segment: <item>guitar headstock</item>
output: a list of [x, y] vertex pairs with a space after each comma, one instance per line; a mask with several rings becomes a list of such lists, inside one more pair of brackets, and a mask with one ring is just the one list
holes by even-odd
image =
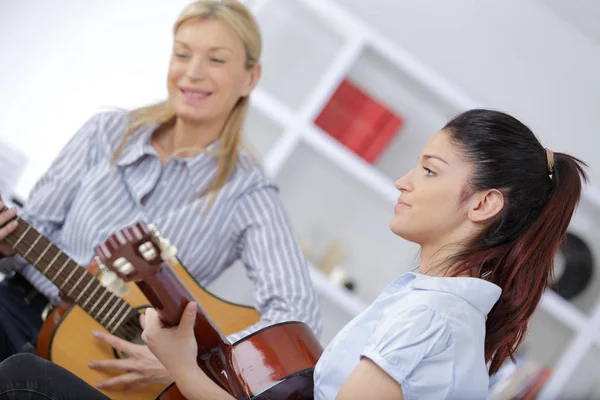
[[162, 262], [176, 257], [176, 248], [163, 238], [154, 226], [139, 222], [132, 226], [124, 228], [113, 234], [102, 245], [95, 247], [96, 259], [102, 269], [115, 273], [118, 277], [125, 281], [135, 281], [142, 280], [156, 273], [161, 267]]

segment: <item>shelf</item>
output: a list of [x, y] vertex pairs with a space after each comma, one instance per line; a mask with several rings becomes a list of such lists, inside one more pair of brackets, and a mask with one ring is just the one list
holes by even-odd
[[331, 303], [335, 304], [337, 308], [352, 316], [356, 316], [367, 308], [368, 304], [360, 299], [355, 293], [341, 286], [330, 281], [326, 274], [312, 265], [310, 265], [310, 275], [316, 290], [325, 298], [327, 298]]
[[303, 103], [307, 95], [313, 90], [323, 73], [334, 60], [337, 52], [342, 48], [344, 40], [339, 33], [329, 27], [327, 23], [320, 18], [304, 5], [295, 0], [270, 1], [268, 6], [262, 7], [257, 17], [263, 35], [263, 53], [262, 57], [263, 73], [258, 86], [274, 95], [291, 108], [297, 110]]
[[572, 329], [577, 330], [583, 329], [587, 322], [587, 317], [573, 305], [561, 297], [551, 290], [547, 290], [544, 294], [540, 303], [539, 307], [543, 309], [548, 313], [553, 315], [558, 320]]
[[334, 139], [316, 127], [313, 126], [306, 129], [303, 138], [308, 145], [322, 156], [329, 160], [339, 168], [355, 178], [361, 184], [370, 189], [375, 194], [382, 199], [394, 204], [397, 200], [399, 194], [394, 185], [394, 181], [374, 168], [368, 163]]
[[340, 311], [337, 304], [331, 301], [331, 300], [326, 294], [321, 292], [319, 295], [319, 303], [322, 320], [322, 326], [321, 343], [326, 347], [342, 328], [352, 320], [354, 316], [343, 311]]
[[600, 398], [600, 381], [599, 377], [600, 365], [600, 349], [593, 345], [566, 382], [558, 398], [565, 399], [596, 399]]
[[[291, 218], [296, 231], [302, 239], [310, 241], [314, 256], [312, 259], [319, 259], [332, 241], [339, 240], [345, 244], [348, 250], [347, 260], [343, 264], [345, 271], [356, 283], [356, 294], [363, 304], [370, 304], [388, 284], [403, 272], [416, 268], [418, 261], [418, 247], [395, 236], [389, 229], [389, 223], [393, 215], [393, 205], [396, 200], [384, 200], [377, 194], [364, 189], [362, 183], [312, 148], [302, 139], [281, 169], [277, 177], [281, 197]], [[357, 307], [357, 302], [347, 296], [338, 296], [339, 307], [355, 312], [364, 306]]]
[[594, 261], [594, 267], [590, 282], [583, 292], [568, 301], [571, 304], [578, 310], [586, 315], [590, 315], [598, 302], [598, 295], [600, 292], [600, 226], [597, 221], [600, 221], [600, 204], [594, 203], [591, 197], [587, 196], [582, 198], [569, 227], [569, 231], [582, 239], [587, 245], [592, 253]]
[[347, 79], [374, 99], [403, 119], [403, 124], [392, 141], [380, 155], [374, 166], [391, 179], [396, 179], [403, 175], [415, 166], [417, 157], [429, 138], [437, 131], [451, 118], [462, 110], [443, 100], [433, 92], [396, 66], [385, 56], [381, 54], [371, 46], [366, 46], [347, 75]]
[[523, 352], [529, 357], [542, 366], [547, 367], [554, 367], [562, 355], [564, 350], [575, 335], [574, 331], [543, 309], [538, 309], [531, 318], [528, 331], [519, 351]]
[[252, 153], [262, 159], [268, 154], [270, 150], [283, 132], [283, 127], [272, 119], [268, 117], [252, 104], [249, 108], [243, 129], [245, 142]]

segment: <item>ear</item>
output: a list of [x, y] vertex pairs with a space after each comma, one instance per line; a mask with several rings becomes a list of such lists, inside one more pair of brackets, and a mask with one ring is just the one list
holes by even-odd
[[489, 190], [475, 193], [469, 201], [468, 218], [473, 222], [486, 222], [500, 213], [504, 206], [504, 198], [502, 192], [496, 189]]
[[262, 67], [260, 63], [257, 63], [253, 68], [246, 72], [247, 75], [245, 84], [242, 93], [242, 97], [248, 96], [257, 84], [261, 76], [262, 71]]

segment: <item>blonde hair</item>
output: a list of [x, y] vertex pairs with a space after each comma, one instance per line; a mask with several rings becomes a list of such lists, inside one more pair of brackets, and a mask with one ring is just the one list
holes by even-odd
[[[248, 71], [258, 64], [262, 48], [262, 40], [256, 20], [245, 6], [237, 0], [200, 0], [189, 4], [180, 14], [174, 25], [173, 32], [176, 33], [180, 26], [188, 20], [197, 18], [203, 20], [215, 19], [228, 26], [240, 39], [244, 45], [246, 53], [245, 67]], [[249, 104], [249, 96], [242, 96], [233, 107], [221, 131], [221, 142], [219, 152], [210, 153], [218, 156], [216, 177], [212, 185], [208, 190], [209, 198], [209, 208], [215, 199], [217, 193], [224, 185], [236, 165], [241, 144], [241, 132]], [[131, 118], [122, 139], [113, 154], [111, 162], [115, 162], [130, 136], [139, 128], [147, 125], [157, 123], [163, 126], [175, 123], [176, 115], [168, 100], [159, 103], [136, 109], [129, 112]]]

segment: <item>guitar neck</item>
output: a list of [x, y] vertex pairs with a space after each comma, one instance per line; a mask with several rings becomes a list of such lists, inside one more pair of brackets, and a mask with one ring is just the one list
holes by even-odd
[[[167, 262], [163, 262], [162, 266], [155, 274], [137, 282], [136, 283], [154, 308], [156, 309], [159, 316], [166, 326], [178, 326], [183, 312], [187, 304], [192, 301], [197, 301]], [[230, 346], [231, 344], [204, 310], [199, 304], [195, 325], [195, 333], [198, 344], [199, 354], [207, 354], [217, 347], [224, 348]]]
[[[230, 360], [232, 345], [204, 310], [199, 303], [194, 328], [194, 332], [198, 348], [197, 363], [211, 379], [235, 396], [247, 394], [242, 388]], [[136, 282], [138, 286], [155, 309], [159, 317], [166, 326], [177, 326], [187, 304], [192, 301], [197, 301], [167, 262], [163, 262], [161, 266], [154, 274]]]
[[[23, 219], [16, 217], [18, 225], [16, 229], [3, 240], [61, 290], [61, 295], [66, 297], [83, 309], [110, 332], [125, 339], [132, 339], [142, 331], [136, 318], [134, 323], [131, 317], [137, 313], [129, 304], [109, 291], [80, 265], [73, 260]], [[6, 210], [5, 206], [2, 211]]]

